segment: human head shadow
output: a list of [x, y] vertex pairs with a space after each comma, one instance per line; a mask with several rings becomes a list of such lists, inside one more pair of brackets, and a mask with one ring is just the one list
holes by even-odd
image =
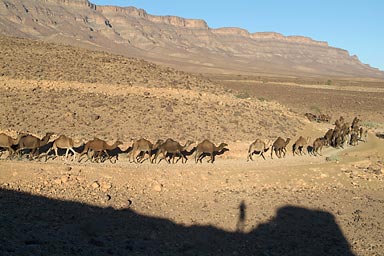
[[[187, 226], [162, 218], [142, 215], [128, 208], [119, 210], [110, 207], [104, 208], [71, 201], [62, 201], [15, 191], [0, 189], [0, 206], [1, 210], [0, 219], [0, 231], [2, 235], [0, 239], [0, 251], [5, 255], [23, 255], [27, 253], [37, 255], [188, 255], [339, 255], [353, 255], [347, 242], [331, 214], [323, 211], [315, 211], [299, 207], [287, 206], [279, 209], [275, 218], [270, 221], [259, 226], [247, 233], [242, 231], [229, 232], [209, 225], [197, 225]], [[247, 217], [245, 203], [239, 207], [242, 221]]]
[[250, 240], [257, 241], [259, 245], [259, 249], [267, 255], [354, 255], [348, 242], [337, 224], [334, 216], [329, 212], [318, 210], [312, 210], [300, 207], [292, 206], [285, 206], [278, 209], [275, 217], [268, 222], [257, 226], [249, 235]]

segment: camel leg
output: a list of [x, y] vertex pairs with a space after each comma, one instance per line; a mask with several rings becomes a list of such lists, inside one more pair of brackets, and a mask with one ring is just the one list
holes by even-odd
[[[8, 155], [6, 159], [11, 159], [15, 153], [15, 151], [11, 148], [13, 147], [9, 147], [7, 148], [8, 152]], [[3, 151], [1, 151], [0, 156], [1, 157], [3, 153]]]
[[[48, 159], [49, 153], [54, 149], [51, 148], [45, 153], [44, 157], [45, 156], [45, 163]], [[41, 156], [39, 157], [43, 157], [43, 156]]]
[[158, 157], [160, 153], [160, 152], [158, 149], [156, 153], [155, 153], [153, 158], [151, 162], [154, 163], [156, 163]]
[[248, 152], [247, 163], [249, 160], [249, 159], [253, 161], [252, 156], [253, 152]]
[[151, 150], [152, 152], [151, 148], [148, 152], [148, 159], [151, 164], [152, 162], [152, 154]]
[[132, 164], [132, 162], [135, 163], [135, 158], [136, 150], [134, 147], [130, 153], [129, 160]]
[[69, 148], [66, 149], [65, 157], [65, 161], [67, 161], [68, 157]]
[[100, 155], [101, 157], [103, 151], [107, 156], [107, 159], [111, 159], [111, 157], [107, 151], [106, 149], [102, 151]]
[[[169, 164], [170, 164], [170, 160], [167, 159], [167, 152], [165, 151], [166, 152], [162, 151], [160, 153], [160, 150], [158, 150], [159, 156], [160, 154], [162, 155], [159, 160], [158, 163], [159, 164], [163, 159]], [[155, 162], [156, 164], [156, 161]]]
[[136, 159], [137, 155], [136, 157], [137, 152], [138, 151], [134, 150], [133, 151], [131, 154], [132, 158], [132, 162], [134, 163], [138, 163], [138, 160]]
[[198, 151], [196, 151], [195, 156], [195, 163], [198, 163], [198, 161], [200, 154]]
[[199, 152], [199, 156], [197, 161], [201, 163], [202, 163], [202, 159], [204, 158], [204, 155], [202, 151], [200, 154]]
[[32, 161], [34, 156], [36, 152], [37, 150], [38, 152], [37, 148], [36, 148], [32, 149], [32, 150], [29, 155], [29, 160]]
[[75, 150], [71, 147], [70, 149], [73, 153], [73, 161], [75, 161], [76, 157], [76, 151], [73, 151]]
[[[183, 153], [182, 155], [182, 159], [183, 159], [185, 160], [184, 164], [185, 163], [187, 163], [188, 159]], [[183, 160], [182, 161], [183, 164], [183, 161]], [[177, 162], [176, 161], [176, 163], [177, 163]]]

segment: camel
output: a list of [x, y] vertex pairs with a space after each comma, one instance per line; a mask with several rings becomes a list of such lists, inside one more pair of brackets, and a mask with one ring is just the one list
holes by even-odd
[[186, 162], [188, 160], [183, 151], [185, 151], [193, 142], [189, 140], [186, 142], [184, 146], [181, 146], [179, 142], [175, 141], [172, 139], [167, 139], [164, 143], [160, 145], [156, 154], [154, 158], [155, 163], [156, 162], [159, 155], [162, 154], [162, 158], [160, 158], [158, 162], [159, 164], [162, 159], [165, 159], [170, 163], [170, 158], [168, 161], [166, 158], [167, 154], [168, 153], [172, 155], [171, 158], [174, 164], [176, 154], [177, 155], [182, 159], [182, 163]]
[[95, 153], [99, 154], [98, 155], [95, 159], [100, 159], [103, 152], [104, 153], [106, 154], [108, 159], [112, 162], [111, 157], [107, 152], [116, 149], [119, 145], [124, 144], [120, 141], [116, 141], [113, 145], [109, 145], [103, 140], [96, 138], [92, 140], [87, 142], [84, 147], [83, 151], [79, 154], [78, 162], [80, 162], [83, 155], [88, 153], [90, 150], [94, 151], [92, 156], [86, 155], [88, 156], [88, 160], [93, 160], [90, 158], [94, 157]]
[[358, 144], [359, 139], [358, 132], [359, 131], [352, 131], [351, 134], [350, 140], [349, 144], [353, 146], [359, 145]]
[[343, 149], [343, 134], [341, 128], [335, 127], [332, 134], [331, 141], [330, 145], [336, 148], [342, 147]]
[[[27, 134], [18, 134], [17, 138], [15, 139], [3, 133], [1, 133], [0, 136], [0, 147], [4, 148], [8, 150], [9, 154], [7, 157], [8, 158], [12, 157], [15, 152], [15, 150], [11, 147], [17, 145], [18, 145], [21, 138]], [[2, 154], [1, 152], [0, 156], [0, 158]]]
[[336, 120], [334, 124], [335, 124], [335, 127], [341, 128], [341, 127], [345, 122], [345, 120], [343, 116], [340, 116], [340, 118]]
[[[305, 155], [305, 151], [303, 151], [303, 148], [307, 145], [308, 145], [311, 139], [310, 137], [305, 138], [302, 136], [300, 136], [292, 146], [293, 155], [294, 157], [296, 153], [298, 155], [300, 153], [301, 156], [303, 152]], [[297, 152], [298, 150], [299, 152]]]
[[133, 143], [132, 145], [132, 149], [128, 154], [130, 162], [133, 162], [138, 163], [138, 160], [141, 164], [144, 160], [145, 161], [144, 157], [145, 156], [141, 157], [140, 161], [136, 158], [142, 153], [146, 153], [148, 154], [148, 158], [152, 164], [153, 160], [152, 159], [152, 153], [153, 151], [158, 149], [158, 148], [163, 142], [163, 140], [159, 140], [154, 144], [153, 144], [149, 141], [143, 138], [141, 138]]
[[[75, 161], [76, 157], [76, 151], [72, 148], [74, 148], [74, 140], [64, 135], [60, 135], [57, 139], [54, 140], [51, 148], [47, 151], [45, 161], [47, 161], [48, 156], [51, 151], [54, 150], [55, 154], [55, 158], [58, 157], [58, 150], [59, 148], [63, 149], [67, 149], [66, 150], [65, 158], [67, 161], [69, 149], [73, 154], [73, 161]], [[83, 144], [82, 140], [80, 143]]]
[[330, 146], [331, 144], [332, 137], [334, 130], [335, 129], [329, 129], [324, 136], [324, 137], [326, 140], [325, 142], [327, 146]]
[[326, 140], [323, 136], [322, 138], [318, 138], [313, 142], [313, 146], [312, 151], [314, 155], [315, 156], [320, 155], [321, 157], [321, 152], [323, 147], [326, 143]]
[[292, 139], [288, 138], [286, 140], [282, 139], [284, 138], [278, 137], [274, 143], [273, 143], [271, 151], [271, 159], [273, 159], [273, 152], [275, 152], [276, 156], [279, 158], [281, 158], [281, 153], [285, 154], [282, 156], [285, 157], [286, 153], [286, 147], [290, 141]]
[[258, 156], [262, 156], [265, 161], [266, 159], [263, 153], [265, 153], [269, 150], [272, 145], [272, 141], [270, 140], [269, 140], [266, 142], [263, 141], [259, 139], [257, 139], [251, 144], [250, 145], [248, 150], [248, 154], [247, 161], [249, 161], [249, 159], [253, 161], [252, 155], [256, 153]]
[[19, 152], [25, 149], [31, 149], [31, 151], [29, 155], [30, 161], [37, 151], [38, 154], [39, 149], [47, 144], [48, 144], [50, 138], [54, 133], [49, 132], [41, 139], [29, 134], [22, 137], [19, 142], [18, 145], [18, 149], [16, 150], [16, 154], [17, 154], [21, 153]]
[[215, 155], [219, 152], [223, 150], [226, 146], [229, 146], [225, 143], [221, 143], [218, 147], [213, 144], [213, 143], [206, 139], [197, 145], [195, 155], [195, 161], [197, 164], [199, 160], [201, 164], [202, 162], [202, 154], [208, 154], [212, 157], [211, 158], [208, 162], [209, 162], [213, 163], [215, 159]]
[[359, 132], [359, 140], [366, 142], [367, 142], [368, 132], [368, 130], [367, 130], [362, 127], [360, 127]]
[[355, 117], [352, 122], [351, 127], [351, 129], [355, 129], [354, 128], [359, 126], [359, 123], [362, 121], [356, 117]]

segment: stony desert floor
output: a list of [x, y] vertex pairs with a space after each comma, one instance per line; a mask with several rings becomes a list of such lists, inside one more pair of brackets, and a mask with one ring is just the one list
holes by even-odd
[[[291, 102], [285, 106], [280, 98], [273, 99], [273, 85], [269, 89], [269, 96], [255, 95], [241, 87], [237, 88], [221, 79], [206, 80], [203, 76], [188, 74], [137, 60], [95, 52], [26, 40], [1, 38], [2, 75], [0, 79], [0, 125], [1, 131], [15, 137], [17, 131], [32, 133], [41, 138], [48, 130], [55, 133], [51, 141], [61, 134], [69, 135], [78, 142], [85, 141], [97, 136], [111, 143], [118, 139], [125, 143], [120, 147], [123, 152], [138, 138], [145, 137], [153, 141], [159, 138], [173, 137], [183, 143], [189, 139], [198, 142], [207, 137], [217, 144], [227, 142], [229, 151], [217, 157], [215, 163], [195, 164], [192, 156], [187, 163], [168, 164], [164, 161], [158, 164], [151, 164], [147, 161], [141, 164], [130, 163], [126, 153], [120, 153], [117, 163], [103, 163], [79, 162], [59, 158], [46, 161], [6, 159], [7, 152], [0, 157], [0, 250], [3, 255], [352, 255], [384, 255], [383, 239], [384, 227], [384, 141], [374, 135], [382, 130], [380, 99], [366, 100], [367, 110], [356, 104], [341, 104], [333, 114], [334, 119], [343, 114], [349, 123], [356, 114], [369, 131], [368, 140], [357, 145], [340, 148], [324, 148], [322, 156], [292, 156], [292, 143], [300, 136], [321, 137], [333, 124], [310, 123], [303, 115], [308, 106], [300, 107], [303, 101], [296, 100], [315, 95], [320, 86], [313, 88], [307, 86], [303, 97], [299, 85], [285, 84]], [[292, 138], [286, 158], [270, 158], [269, 151], [265, 160], [256, 157], [254, 161], [246, 161], [248, 146], [255, 138], [274, 139], [278, 136]], [[333, 94], [323, 98], [312, 96], [318, 109], [326, 109]], [[366, 91], [375, 90], [376, 94], [382, 93], [381, 84], [373, 84]], [[364, 92], [353, 96], [360, 103], [367, 96]], [[358, 89], [347, 87], [342, 90], [348, 96]]]
[[370, 134], [368, 142], [343, 149], [325, 149], [322, 157], [288, 155], [285, 159], [257, 159], [253, 162], [235, 156], [223, 158], [219, 156], [214, 164], [189, 162], [185, 164], [150, 163], [132, 164], [123, 154], [117, 164], [80, 163], [58, 159], [41, 162], [22, 160], [1, 160], [0, 167], [1, 241], [1, 250], [6, 255], [88, 255], [92, 253], [99, 255], [226, 255], [354, 255], [383, 255], [382, 235], [384, 227], [382, 215], [384, 201], [383, 142]]

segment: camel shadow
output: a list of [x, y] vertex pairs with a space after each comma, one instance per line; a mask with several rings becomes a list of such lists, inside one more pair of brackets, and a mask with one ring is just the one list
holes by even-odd
[[141, 255], [353, 255], [348, 242], [343, 235], [332, 214], [324, 211], [313, 210], [292, 206], [285, 206], [279, 209], [273, 219], [266, 223], [260, 225], [248, 233], [242, 231], [246, 220], [246, 206], [244, 202], [239, 206], [239, 229], [233, 233], [208, 225], [199, 225], [185, 226], [163, 218], [146, 216], [128, 208], [119, 210], [110, 207], [104, 208], [72, 201], [63, 201], [0, 188], [0, 206], [1, 210], [0, 219], [0, 250], [4, 256], [13, 255]]
[[[224, 154], [226, 152], [231, 151], [227, 148], [223, 148], [223, 149], [219, 151], [214, 153], [215, 156], [220, 156]], [[199, 158], [200, 163], [204, 158], [209, 157], [210, 157], [212, 156], [208, 153], [202, 153]], [[209, 158], [208, 161], [210, 160]]]

